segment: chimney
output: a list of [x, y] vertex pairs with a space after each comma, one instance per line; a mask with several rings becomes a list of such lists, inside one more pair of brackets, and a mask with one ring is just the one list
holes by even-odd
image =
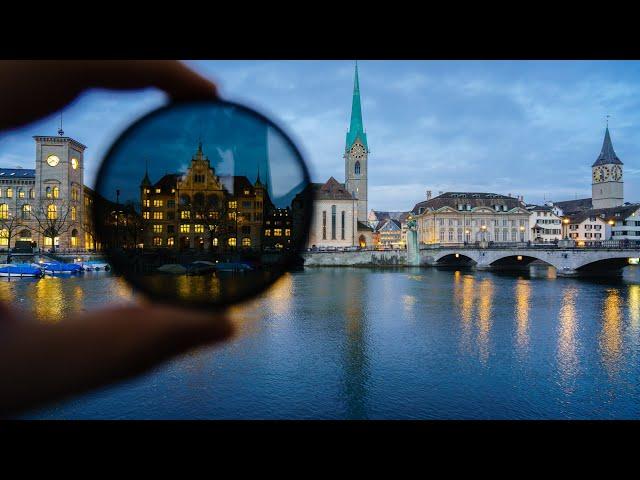
[[432, 192], [431, 190], [427, 190], [426, 192], [426, 196], [427, 200], [430, 200], [432, 197]]

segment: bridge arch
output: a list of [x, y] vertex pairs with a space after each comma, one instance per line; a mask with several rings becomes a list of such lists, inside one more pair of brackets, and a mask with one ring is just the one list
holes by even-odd
[[471, 256], [463, 253], [455, 252], [449, 252], [438, 255], [434, 259], [436, 266], [471, 266], [477, 264], [477, 260]]
[[607, 272], [620, 272], [626, 266], [630, 265], [628, 260], [630, 257], [629, 253], [617, 252], [607, 252], [607, 258], [602, 258], [594, 260], [592, 259], [580, 262], [576, 265], [575, 270], [583, 273], [596, 272], [606, 273]]
[[492, 260], [489, 264], [492, 267], [505, 267], [503, 268], [514, 267], [527, 266], [535, 261], [540, 261], [557, 269], [559, 267], [543, 255], [530, 254], [531, 252], [524, 253], [510, 252], [503, 255], [498, 256]]

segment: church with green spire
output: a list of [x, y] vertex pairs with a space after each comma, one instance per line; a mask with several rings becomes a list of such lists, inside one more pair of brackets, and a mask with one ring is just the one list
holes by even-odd
[[353, 92], [350, 124], [346, 136], [344, 156], [345, 164], [345, 188], [357, 201], [357, 221], [367, 223], [368, 206], [367, 202], [368, 178], [368, 159], [369, 151], [366, 133], [363, 122], [358, 67], [356, 62]]

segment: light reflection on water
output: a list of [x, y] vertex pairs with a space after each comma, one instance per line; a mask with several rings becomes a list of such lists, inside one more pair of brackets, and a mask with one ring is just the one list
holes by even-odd
[[[589, 280], [558, 278], [538, 267], [528, 274], [497, 274], [468, 270], [323, 268], [286, 274], [266, 295], [227, 311], [239, 330], [238, 338], [222, 347], [195, 351], [137, 379], [34, 414], [37, 418], [638, 418], [640, 409], [640, 270], [629, 266], [623, 280]], [[122, 280], [103, 273], [82, 278], [49, 279], [0, 283], [0, 298], [32, 309], [41, 321], [58, 321], [70, 313], [114, 303], [136, 301], [132, 291]]]

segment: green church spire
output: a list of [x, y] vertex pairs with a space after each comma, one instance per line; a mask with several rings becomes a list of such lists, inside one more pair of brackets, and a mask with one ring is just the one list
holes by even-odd
[[353, 92], [351, 116], [350, 126], [346, 136], [346, 145], [345, 150], [349, 150], [357, 138], [359, 139], [367, 150], [368, 150], [366, 135], [364, 131], [361, 106], [359, 82], [357, 61], [356, 63], [355, 68], [354, 88]]

